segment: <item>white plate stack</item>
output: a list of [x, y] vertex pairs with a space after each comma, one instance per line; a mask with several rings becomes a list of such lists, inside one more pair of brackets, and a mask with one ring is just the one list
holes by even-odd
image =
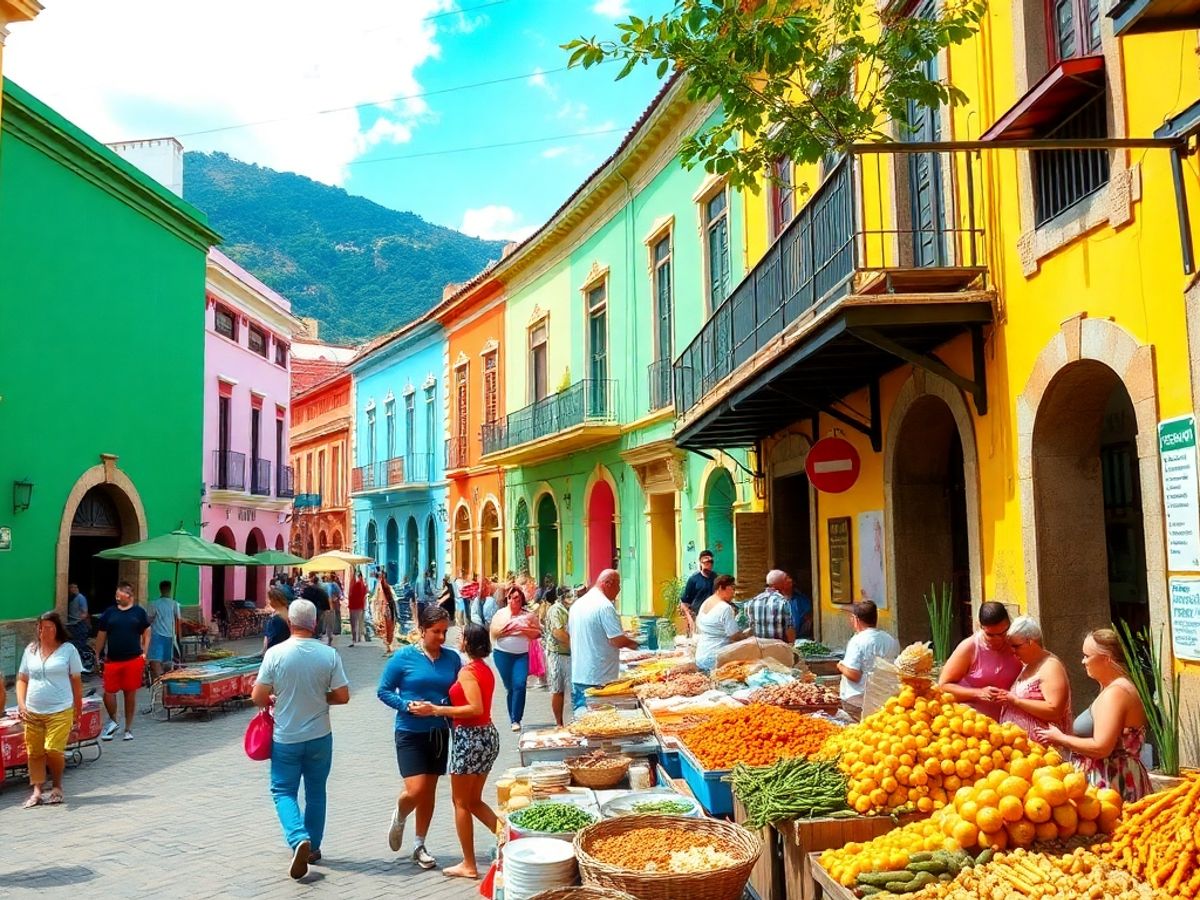
[[504, 848], [503, 870], [506, 900], [524, 900], [542, 891], [573, 885], [577, 876], [577, 866], [572, 844], [562, 840], [532, 837], [510, 841]]
[[570, 770], [562, 762], [546, 762], [544, 763], [535, 763], [530, 770], [530, 782], [535, 793], [548, 794], [559, 791], [569, 786], [571, 782]]

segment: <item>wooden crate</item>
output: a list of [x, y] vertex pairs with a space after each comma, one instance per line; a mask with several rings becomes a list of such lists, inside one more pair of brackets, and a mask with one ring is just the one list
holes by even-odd
[[856, 900], [855, 894], [851, 891], [838, 883], [819, 864], [819, 854], [813, 853], [806, 860], [813, 877], [813, 888], [814, 892], [811, 896], [817, 900]]
[[[759, 900], [783, 900], [787, 897], [784, 852], [784, 845], [788, 841], [775, 826], [769, 825], [755, 830], [747, 825], [749, 829], [756, 832], [762, 844], [762, 851], [751, 872], [749, 883]], [[735, 823], [745, 825], [748, 813], [735, 794], [733, 801]]]
[[824, 850], [840, 848], [851, 842], [862, 843], [887, 833], [902, 825], [925, 817], [922, 813], [896, 819], [890, 816], [802, 819], [776, 825], [783, 837], [783, 863], [786, 876], [785, 892], [786, 900], [814, 900], [820, 896], [811, 861]]

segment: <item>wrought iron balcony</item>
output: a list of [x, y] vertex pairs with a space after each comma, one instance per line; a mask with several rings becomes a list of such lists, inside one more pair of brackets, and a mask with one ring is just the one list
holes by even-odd
[[604, 431], [619, 430], [616, 405], [617, 382], [611, 379], [603, 380], [584, 379], [553, 395], [548, 396], [504, 417], [496, 423], [484, 424], [482, 432], [483, 457], [494, 456], [548, 438], [569, 434], [579, 434], [595, 425]]
[[414, 453], [407, 456], [396, 456], [370, 464], [357, 467], [352, 470], [351, 487], [352, 493], [357, 493], [412, 485], [427, 484], [434, 479], [433, 453]]
[[[982, 265], [983, 236], [974, 191], [979, 159], [962, 152], [923, 150], [840, 159], [765, 255], [724, 300], [673, 364], [675, 410], [680, 419], [709, 416], [711, 402], [742, 386], [735, 374], [754, 358], [756, 373], [767, 356], [784, 354], [805, 330], [818, 327], [827, 312], [853, 295], [880, 305], [911, 303], [914, 308], [934, 297], [985, 286], [987, 269]], [[892, 215], [897, 227], [862, 227], [860, 220], [888, 224]], [[688, 421], [676, 431], [698, 441]], [[954, 185], [953, 197], [944, 196], [948, 185]]]
[[276, 495], [281, 498], [290, 498], [295, 497], [294, 472], [293, 467], [286, 465], [280, 465], [277, 470]]
[[648, 368], [649, 400], [649, 411], [653, 412], [671, 406], [673, 402], [673, 361], [669, 359], [662, 359], [650, 364]]
[[272, 465], [271, 461], [263, 459], [254, 459], [252, 468], [251, 493], [255, 495], [266, 496], [270, 495], [271, 485], [271, 471]]
[[469, 465], [469, 442], [465, 436], [447, 438], [445, 445], [445, 466], [447, 470], [466, 469]]
[[238, 491], [244, 491], [246, 486], [246, 455], [240, 452], [227, 450], [213, 450], [213, 475], [211, 485], [212, 489]]

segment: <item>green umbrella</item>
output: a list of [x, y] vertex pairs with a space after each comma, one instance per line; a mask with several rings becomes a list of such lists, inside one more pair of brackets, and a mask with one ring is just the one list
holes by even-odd
[[281, 566], [298, 565], [307, 561], [306, 559], [283, 551], [269, 549], [258, 552], [252, 556], [260, 565]]
[[175, 563], [175, 586], [178, 587], [179, 564], [183, 563], [207, 566], [240, 565], [254, 566], [263, 564], [257, 559], [196, 536], [178, 528], [168, 534], [102, 551], [96, 554], [98, 558], [121, 560], [137, 560]]

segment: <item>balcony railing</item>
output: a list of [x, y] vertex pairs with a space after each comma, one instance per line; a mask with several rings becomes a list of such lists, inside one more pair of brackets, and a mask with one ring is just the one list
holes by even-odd
[[653, 412], [671, 406], [673, 401], [673, 361], [669, 359], [662, 359], [650, 364], [648, 368], [649, 398], [649, 411]]
[[308, 509], [316, 509], [320, 507], [322, 502], [321, 494], [317, 493], [302, 493], [295, 496], [293, 508], [298, 511], [302, 511]]
[[213, 476], [211, 487], [215, 489], [239, 491], [245, 491], [246, 454], [240, 452], [227, 450], [213, 450]]
[[293, 467], [285, 465], [281, 465], [277, 467], [276, 495], [281, 498], [291, 498], [295, 496], [294, 472]]
[[584, 379], [555, 394], [533, 403], [503, 418], [498, 422], [484, 425], [482, 436], [483, 454], [487, 455], [555, 434], [572, 427], [592, 423], [611, 423], [616, 421], [616, 380]]
[[252, 467], [251, 494], [262, 496], [270, 495], [271, 485], [271, 471], [272, 465], [271, 461], [263, 459], [254, 459]]
[[[870, 291], [898, 292], [899, 272], [953, 273], [930, 290], [945, 290], [944, 284], [962, 284], [961, 272], [968, 281], [981, 265], [982, 229], [976, 227], [974, 184], [979, 161], [963, 152], [895, 152], [894, 163], [884, 163], [884, 154], [841, 159], [763, 257], [713, 313], [697, 335], [674, 363], [674, 406], [678, 416], [694, 408], [705, 395], [805, 315], [834, 303], [856, 289], [868, 290], [858, 277], [879, 276]], [[886, 222], [891, 200], [881, 186], [897, 181], [902, 187], [894, 208], [908, 210], [899, 221], [913, 220], [910, 227], [862, 229], [855, 224], [860, 182], [868, 178], [870, 207], [864, 214], [872, 221]], [[944, 195], [948, 184], [955, 185], [961, 207], [956, 211]]]
[[468, 453], [468, 439], [464, 436], [447, 438], [445, 445], [445, 466], [447, 470], [466, 468], [469, 464]]
[[413, 453], [406, 457], [398, 456], [354, 468], [351, 474], [351, 492], [360, 492], [407, 485], [426, 484], [433, 480], [433, 453]]

